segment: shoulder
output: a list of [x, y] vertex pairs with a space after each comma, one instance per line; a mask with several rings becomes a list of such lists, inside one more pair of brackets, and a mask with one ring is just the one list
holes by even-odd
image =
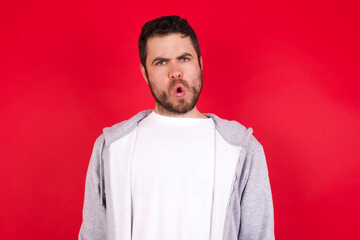
[[246, 127], [237, 121], [233, 120], [229, 120], [223, 119], [214, 114], [208, 113], [207, 114], [203, 114], [205, 115], [212, 118], [216, 124], [216, 128], [223, 138], [229, 143], [233, 145], [240, 146], [245, 146], [249, 148], [249, 149], [253, 149], [257, 148], [262, 145], [260, 145], [260, 144], [253, 135], [253, 129], [250, 127]]
[[257, 140], [255, 136], [252, 135], [249, 140], [248, 147], [248, 151], [253, 153], [259, 151], [263, 151], [263, 147], [261, 143]]
[[105, 145], [108, 146], [115, 141], [121, 138], [133, 130], [137, 125], [139, 121], [140, 121], [147, 116], [153, 111], [151, 110], [145, 110], [138, 113], [129, 119], [118, 123], [113, 125], [114, 126], [104, 128], [103, 131], [103, 138], [105, 142]]

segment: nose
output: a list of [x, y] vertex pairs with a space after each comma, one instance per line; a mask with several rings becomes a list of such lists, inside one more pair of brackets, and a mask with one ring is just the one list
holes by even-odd
[[169, 74], [169, 77], [172, 79], [177, 79], [182, 78], [183, 74], [180, 68], [175, 64], [174, 63], [171, 67]]

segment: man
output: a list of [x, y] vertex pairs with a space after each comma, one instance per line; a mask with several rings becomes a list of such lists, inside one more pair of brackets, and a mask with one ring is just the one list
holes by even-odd
[[142, 74], [156, 101], [154, 111], [148, 110], [139, 113], [130, 119], [103, 130], [103, 134], [96, 140], [87, 173], [83, 214], [83, 221], [78, 239], [164, 240], [191, 239], [233, 240], [237, 239], [246, 240], [254, 239], [263, 240], [274, 239], [272, 199], [265, 157], [262, 146], [252, 135], [252, 130], [246, 128], [234, 121], [226, 121], [212, 114], [203, 114], [195, 107], [203, 84], [202, 68], [203, 64], [197, 36], [186, 20], [176, 16], [160, 17], [147, 23], [143, 27], [139, 40], [140, 66]]

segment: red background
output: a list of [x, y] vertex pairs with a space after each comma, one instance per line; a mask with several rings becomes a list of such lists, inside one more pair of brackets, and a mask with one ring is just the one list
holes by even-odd
[[100, 1], [3, 1], [0, 6], [0, 133], [0, 182], [1, 186], [0, 223], [0, 239], [75, 239], [80, 229], [85, 176], [93, 143], [104, 127], [126, 119], [141, 110], [154, 107], [152, 97], [140, 74], [137, 41], [141, 26], [147, 21], [162, 15], [178, 14], [187, 18], [198, 34], [204, 62], [204, 88], [198, 106], [201, 112], [212, 112], [224, 118], [233, 119], [254, 128], [254, 134], [265, 147], [274, 200], [276, 239], [360, 239], [358, 227], [360, 210], [360, 149], [358, 137], [360, 132], [359, 61], [359, 1], [288, 1], [276, 2], [254, 1], [130, 1], [126, 4], [119, 1]]

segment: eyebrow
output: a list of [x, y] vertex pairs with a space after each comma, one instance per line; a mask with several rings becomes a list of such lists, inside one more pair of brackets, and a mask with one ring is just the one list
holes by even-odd
[[[170, 58], [160, 57], [156, 57], [152, 62], [151, 64], [153, 65], [155, 62], [162, 61], [168, 61], [169, 59]], [[187, 52], [183, 53], [175, 59], [181, 59], [185, 57], [193, 57], [193, 55]]]
[[177, 59], [181, 59], [185, 57], [193, 57], [192, 54], [186, 52], [182, 54], [178, 57], [177, 58]]

